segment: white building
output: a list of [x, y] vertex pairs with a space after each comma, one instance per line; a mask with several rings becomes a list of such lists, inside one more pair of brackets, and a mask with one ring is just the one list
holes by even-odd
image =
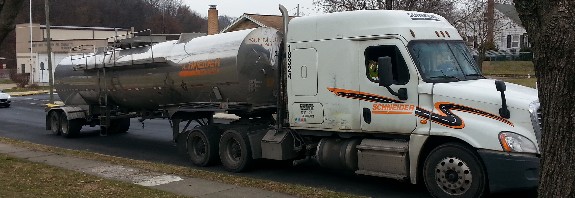
[[505, 16], [499, 24], [505, 24], [501, 28], [497, 33], [494, 41], [496, 45], [499, 50], [510, 51], [515, 51], [517, 52], [523, 48], [529, 48], [530, 46], [526, 30], [522, 26], [518, 14], [513, 5], [501, 4], [495, 4], [495, 9]]
[[[50, 34], [52, 39], [52, 61], [53, 69], [64, 58], [71, 54], [86, 53], [93, 53], [97, 48], [106, 47], [109, 43], [114, 42], [116, 36], [120, 36], [116, 39], [126, 39], [133, 30], [120, 28], [92, 27], [64, 26], [51, 26]], [[36, 24], [32, 24], [32, 41], [30, 44], [30, 24], [18, 24], [16, 27], [16, 45], [17, 73], [28, 73], [30, 76], [30, 84], [46, 85], [49, 79], [48, 66], [47, 42], [46, 28], [44, 25]], [[80, 48], [74, 48], [78, 46], [84, 46]], [[32, 52], [29, 48], [32, 47]]]
[[499, 50], [510, 51], [518, 51], [523, 48], [527, 48], [530, 47], [526, 30], [523, 27], [508, 19], [503, 20], [507, 20], [506, 25], [497, 33], [494, 41], [496, 45]]

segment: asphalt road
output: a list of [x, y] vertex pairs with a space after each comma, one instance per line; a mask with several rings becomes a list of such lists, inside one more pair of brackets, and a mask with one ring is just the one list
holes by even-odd
[[[28, 141], [41, 144], [71, 149], [88, 151], [127, 158], [185, 166], [193, 168], [218, 172], [225, 172], [221, 166], [205, 168], [192, 167], [188, 160], [177, 153], [176, 145], [172, 142], [171, 131], [168, 120], [145, 120], [144, 127], [135, 119], [131, 119], [131, 127], [128, 133], [106, 136], [99, 136], [99, 128], [84, 127], [79, 138], [69, 139], [54, 135], [45, 130], [45, 116], [43, 104], [47, 103], [48, 95], [38, 95], [34, 96], [13, 97], [11, 108], [0, 108], [0, 136], [15, 139]], [[269, 161], [260, 161], [251, 172], [236, 174], [242, 176], [328, 189], [335, 191], [373, 197], [430, 197], [422, 185], [415, 185], [390, 179], [356, 175], [352, 173], [323, 169], [311, 163], [293, 167], [283, 165]], [[526, 197], [535, 197], [535, 191], [495, 195], [498, 197], [517, 196]]]

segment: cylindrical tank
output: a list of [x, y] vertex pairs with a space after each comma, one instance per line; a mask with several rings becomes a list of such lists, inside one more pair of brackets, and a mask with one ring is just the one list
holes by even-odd
[[184, 107], [194, 109], [205, 109], [244, 110], [248, 111], [275, 107], [280, 53], [281, 33], [271, 28], [257, 28], [195, 38], [185, 43], [173, 41], [156, 44], [151, 47], [130, 49], [82, 56], [74, 56], [64, 59], [55, 69], [55, 87], [61, 99], [66, 105], [102, 105], [107, 97], [107, 104], [130, 110], [153, 110], [166, 107]]

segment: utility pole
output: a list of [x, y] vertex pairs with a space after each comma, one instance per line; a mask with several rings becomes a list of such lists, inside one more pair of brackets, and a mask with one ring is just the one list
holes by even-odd
[[495, 24], [494, 15], [494, 0], [488, 0], [487, 9], [487, 18], [486, 16], [487, 24], [487, 42], [491, 47], [493, 43], [494, 45], [494, 28]]
[[300, 15], [300, 4], [297, 4], [297, 15], [295, 15], [299, 17]]
[[[32, 23], [33, 25], [32, 10], [32, 0], [30, 0], [29, 3], [30, 3], [29, 8], [30, 14], [29, 12], [29, 16], [30, 24], [29, 22], [30, 28], [29, 26], [30, 36], [30, 57], [29, 61], [31, 70], [33, 70], [32, 68], [34, 68], [33, 55], [33, 30]], [[32, 78], [32, 82], [34, 82], [34, 78]], [[33, 71], [32, 72], [33, 75]]]
[[392, 4], [393, 6], [393, 0], [385, 0], [385, 4], [386, 10], [392, 10], [393, 8]]
[[53, 77], [52, 56], [51, 40], [50, 33], [49, 11], [49, 0], [44, 0], [45, 4], [46, 24], [47, 47], [48, 58], [48, 62], [49, 82], [49, 103], [54, 103], [53, 90]]

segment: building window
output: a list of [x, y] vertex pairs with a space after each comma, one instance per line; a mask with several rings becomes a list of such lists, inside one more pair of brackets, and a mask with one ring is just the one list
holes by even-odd
[[514, 48], [519, 48], [520, 39], [520, 35], [516, 34], [514, 34], [513, 36], [512, 34], [512, 38], [511, 47]]
[[519, 47], [524, 48], [529, 48], [530, 46], [529, 47], [529, 42], [527, 33], [523, 33], [525, 34], [521, 35], [521, 46]]
[[24, 74], [25, 72], [26, 65], [25, 64], [21, 64], [21, 73]]
[[387, 56], [391, 58], [393, 77], [394, 84], [401, 85], [406, 85], [409, 81], [409, 72], [405, 61], [398, 47], [393, 45], [387, 46], [373, 46], [366, 48], [365, 53], [364, 51], [365, 59], [366, 75], [369, 80], [378, 84], [379, 80], [377, 73], [378, 71], [378, 64], [377, 66], [378, 58]]

